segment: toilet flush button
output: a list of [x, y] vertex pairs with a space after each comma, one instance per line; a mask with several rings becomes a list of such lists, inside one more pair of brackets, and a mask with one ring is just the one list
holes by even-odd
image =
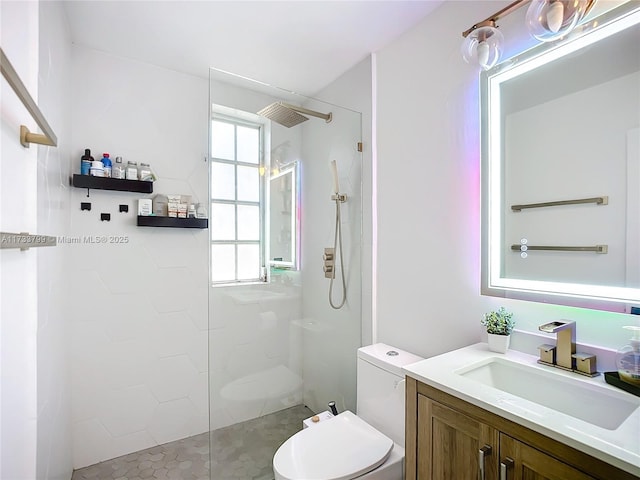
[[334, 417], [329, 411], [326, 411], [318, 413], [318, 414], [303, 420], [303, 428], [312, 427], [318, 425], [323, 422]]
[[387, 354], [385, 355], [390, 356], [397, 356], [400, 354], [397, 351], [391, 350], [385, 353]]

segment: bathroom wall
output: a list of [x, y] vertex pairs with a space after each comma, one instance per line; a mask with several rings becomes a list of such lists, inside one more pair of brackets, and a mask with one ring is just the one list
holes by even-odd
[[[38, 379], [37, 388], [38, 430], [36, 479], [69, 480], [72, 471], [71, 410], [69, 346], [69, 308], [66, 271], [68, 250], [59, 246], [54, 248], [43, 248], [38, 250], [38, 296], [37, 365]], [[70, 223], [70, 187], [68, 183], [71, 129], [71, 42], [65, 13], [60, 2], [39, 1], [39, 73], [38, 102], [58, 138], [58, 147], [38, 147], [37, 212], [39, 233], [58, 236], [67, 234]]]
[[[349, 177], [349, 170], [340, 164], [340, 157], [336, 157], [340, 182], [347, 180], [350, 184], [355, 183], [361, 185], [362, 192], [361, 205], [356, 204], [354, 211], [360, 210], [359, 214], [362, 234], [360, 260], [361, 285], [354, 285], [354, 290], [361, 289], [361, 314], [362, 318], [361, 331], [361, 345], [368, 345], [372, 343], [373, 269], [373, 187], [374, 151], [372, 109], [374, 74], [374, 61], [372, 56], [368, 56], [317, 93], [317, 98], [330, 102], [361, 113], [362, 142], [363, 146], [360, 170], [361, 179]], [[328, 175], [325, 162], [321, 162], [319, 172], [321, 188], [325, 192], [327, 180], [332, 187], [332, 182]], [[325, 202], [326, 192], [321, 197], [321, 204], [325, 212], [329, 209], [333, 215], [334, 204]]]
[[[37, 299], [37, 253], [35, 249], [22, 252], [18, 249], [0, 250], [0, 365], [2, 377], [2, 388], [0, 392], [0, 478], [36, 478], [37, 412], [37, 334], [38, 322]], [[2, 120], [1, 130], [0, 193], [0, 232], [38, 232], [36, 208], [37, 202], [37, 147], [26, 149], [19, 144], [19, 127], [25, 122], [34, 130], [35, 124], [3, 77], [0, 87]], [[1, 2], [0, 7], [1, 44], [3, 50], [33, 97], [38, 98], [38, 4], [34, 2]]]
[[[63, 269], [65, 257], [59, 246], [23, 251], [18, 249], [0, 250], [0, 339], [0, 363], [2, 371], [0, 458], [0, 477], [10, 479], [69, 479], [71, 475], [70, 407], [67, 344], [66, 290]], [[32, 131], [39, 131], [36, 125], [3, 78], [2, 85], [2, 152], [0, 166], [0, 232], [28, 232], [56, 236], [65, 232], [68, 225], [67, 157], [69, 146], [69, 61], [70, 45], [66, 20], [58, 2], [1, 2], [0, 11], [3, 50], [43, 112], [58, 139], [58, 147], [31, 146], [26, 149], [19, 144], [19, 125], [24, 124]]]
[[[514, 312], [518, 330], [537, 333], [537, 326], [554, 319], [567, 318], [577, 321], [577, 342], [616, 348], [626, 342], [626, 335], [619, 326], [639, 323], [638, 318], [628, 315], [480, 296], [480, 209], [478, 71], [463, 62], [460, 53], [461, 31], [502, 7], [501, 2], [483, 1], [446, 2], [428, 17], [377, 54], [377, 118], [378, 180], [377, 184], [378, 262], [376, 306], [378, 339], [421, 355], [433, 355], [482, 340], [480, 320], [484, 312], [502, 305]], [[508, 40], [507, 55], [532, 44], [523, 26], [524, 8], [501, 21], [501, 29]]]
[[[368, 57], [316, 94], [318, 99], [355, 110], [334, 109], [332, 122], [325, 125], [306, 121], [302, 126], [304, 140], [303, 145], [302, 209], [303, 213], [302, 260], [302, 291], [304, 320], [302, 333], [304, 384], [304, 403], [316, 412], [326, 410], [328, 402], [334, 400], [340, 411], [347, 409], [356, 411], [356, 349], [362, 345], [370, 343], [370, 309], [366, 307], [371, 301], [371, 262], [365, 255], [372, 250], [362, 247], [370, 242], [370, 222], [364, 223], [364, 207], [370, 215], [371, 190], [369, 182], [363, 192], [365, 174], [370, 183], [371, 149], [371, 61]], [[339, 311], [331, 308], [328, 301], [330, 280], [324, 277], [322, 258], [325, 247], [334, 247], [336, 205], [331, 199], [333, 192], [333, 178], [329, 167], [331, 159], [337, 162], [340, 192], [347, 195], [347, 201], [340, 206], [347, 302]], [[332, 297], [334, 304], [339, 304], [343, 295], [339, 267], [336, 268]], [[324, 112], [332, 106], [312, 101], [304, 106]], [[357, 142], [363, 142], [363, 153], [357, 151]]]
[[[71, 189], [71, 229], [61, 248], [69, 252], [68, 285], [72, 304], [69, 312], [72, 391], [73, 464], [76, 468], [208, 430], [207, 372], [207, 320], [208, 230], [145, 227], [136, 227], [137, 200], [151, 195], [97, 190]], [[72, 173], [79, 173], [80, 157], [86, 147], [98, 159], [104, 151], [131, 161], [150, 163], [158, 177], [153, 193], [190, 194], [195, 202], [208, 202], [207, 156], [208, 81], [204, 79], [74, 46], [72, 50], [72, 133], [69, 159]], [[80, 202], [91, 202], [91, 210], [80, 211]], [[100, 213], [110, 213], [111, 221], [100, 221]], [[120, 204], [128, 206], [128, 213], [119, 212]]]

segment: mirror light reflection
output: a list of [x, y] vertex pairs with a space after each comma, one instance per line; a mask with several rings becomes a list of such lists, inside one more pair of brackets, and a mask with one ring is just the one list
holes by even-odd
[[297, 268], [298, 210], [297, 193], [298, 189], [297, 184], [297, 164], [293, 163], [281, 168], [273, 172], [270, 181], [270, 205], [269, 209], [270, 223], [270, 264], [275, 267]]
[[[494, 295], [623, 312], [640, 303], [640, 135], [640, 8], [637, 3], [623, 5], [600, 16], [558, 43], [540, 45], [481, 74], [481, 104], [483, 111], [483, 294]], [[511, 207], [516, 204], [534, 204], [607, 195], [607, 204], [581, 204], [541, 207], [515, 211]], [[607, 244], [607, 253], [546, 250], [547, 247], [593, 246]], [[526, 255], [521, 255], [521, 243], [525, 239]]]

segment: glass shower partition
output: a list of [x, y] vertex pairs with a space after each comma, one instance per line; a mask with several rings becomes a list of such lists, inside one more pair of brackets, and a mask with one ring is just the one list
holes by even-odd
[[[209, 147], [210, 199], [208, 210], [210, 218], [209, 359], [209, 387], [211, 479], [273, 479], [272, 458], [279, 445], [302, 427], [302, 420], [325, 410], [329, 401], [335, 401], [339, 410], [356, 410], [356, 353], [361, 341], [361, 270], [362, 155], [357, 148], [362, 133], [361, 113], [212, 69], [210, 73], [210, 143]], [[347, 301], [341, 309], [333, 309], [328, 301], [330, 279], [325, 277], [323, 256], [325, 248], [334, 246], [336, 202], [330, 199], [335, 190], [330, 161], [336, 159], [340, 192], [347, 197], [340, 207]], [[288, 128], [257, 113], [278, 101], [330, 115], [330, 120], [313, 117]], [[341, 277], [338, 265], [334, 281], [335, 304], [340, 302]]]

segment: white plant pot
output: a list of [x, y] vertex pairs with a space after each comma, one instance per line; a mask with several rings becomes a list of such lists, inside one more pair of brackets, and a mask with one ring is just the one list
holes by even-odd
[[488, 334], [488, 342], [489, 350], [494, 352], [501, 353], [505, 353], [509, 347], [510, 339], [510, 335], [506, 335]]

